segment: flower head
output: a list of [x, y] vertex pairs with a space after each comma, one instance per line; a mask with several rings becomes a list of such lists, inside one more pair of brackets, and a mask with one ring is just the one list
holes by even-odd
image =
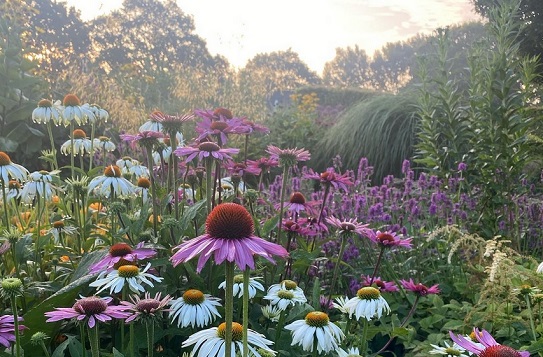
[[109, 272], [104, 278], [99, 278], [105, 274], [101, 274], [97, 280], [89, 284], [89, 286], [98, 288], [97, 294], [108, 289], [111, 294], [121, 292], [126, 284], [133, 293], [145, 292], [142, 282], [149, 286], [154, 287], [153, 281], [160, 282], [164, 279], [147, 272], [152, 264], [148, 262], [146, 266], [141, 272], [138, 266], [131, 264], [126, 264], [118, 266], [116, 270]]
[[240, 134], [249, 132], [250, 128], [243, 123], [243, 119], [238, 117], [234, 117], [230, 110], [223, 108], [218, 108], [213, 111], [205, 110], [195, 110], [195, 114], [203, 118], [203, 120], [197, 124], [196, 131], [199, 133], [198, 140], [206, 139], [213, 135], [220, 143], [225, 144], [227, 143], [227, 138], [228, 134]]
[[340, 348], [337, 350], [338, 356], [339, 357], [362, 357], [358, 348], [351, 348], [346, 351]]
[[443, 347], [436, 345], [432, 344], [430, 345], [434, 348], [427, 353], [432, 354], [446, 355], [448, 357], [468, 357], [471, 355], [465, 354], [466, 350], [462, 347], [456, 343], [453, 343], [453, 346], [449, 345], [445, 340], [444, 343], [445, 347]]
[[128, 196], [135, 193], [135, 186], [129, 181], [122, 177], [121, 171], [119, 167], [115, 165], [110, 165], [105, 168], [104, 175], [93, 178], [88, 186], [88, 192], [93, 192], [98, 195], [108, 198], [112, 195], [121, 196]]
[[139, 133], [134, 135], [128, 134], [121, 134], [120, 137], [123, 141], [130, 143], [133, 147], [136, 143], [145, 148], [153, 148], [159, 145], [160, 142], [159, 139], [164, 138], [164, 134], [160, 132], [152, 131], [140, 131]]
[[449, 333], [452, 340], [461, 347], [472, 353], [473, 353], [480, 357], [529, 357], [530, 353], [527, 351], [518, 351], [510, 347], [497, 343], [493, 337], [485, 330], [480, 330], [474, 327], [474, 333], [477, 340], [480, 344], [478, 344], [468, 339], [461, 335], [455, 335], [452, 331]]
[[239, 153], [239, 149], [231, 148], [221, 148], [217, 143], [205, 141], [195, 146], [178, 147], [173, 153], [178, 156], [186, 156], [185, 162], [189, 162], [197, 157], [201, 161], [206, 158], [212, 158], [223, 161], [227, 159], [232, 160], [232, 157], [229, 155], [234, 155]]
[[308, 301], [307, 300], [303, 291], [294, 281], [290, 280], [285, 280], [278, 284], [274, 284], [269, 287], [266, 296], [263, 297], [264, 300], [269, 300], [272, 306], [277, 306], [281, 310], [286, 310], [289, 306], [293, 306], [297, 304], [302, 304]]
[[[90, 154], [91, 152], [92, 141], [86, 137], [86, 133], [81, 129], [75, 129], [72, 134], [72, 140], [68, 140], [64, 142], [61, 146], [60, 150], [65, 156], [70, 154], [74, 155], [80, 155], [82, 156], [87, 153]], [[71, 145], [73, 141], [73, 146]]]
[[377, 288], [371, 287], [363, 287], [357, 291], [357, 296], [351, 299], [344, 305], [344, 309], [348, 311], [350, 317], [354, 314], [357, 320], [363, 317], [369, 321], [374, 317], [380, 318], [383, 313], [390, 313], [390, 307]]
[[171, 308], [169, 314], [169, 318], [173, 320], [178, 320], [177, 325], [181, 328], [191, 326], [192, 328], [197, 327], [204, 327], [212, 323], [216, 317], [221, 317], [221, 316], [216, 308], [222, 305], [219, 303], [220, 299], [204, 293], [202, 291], [195, 289], [189, 289], [179, 298], [171, 301]]
[[368, 238], [381, 247], [384, 248], [400, 247], [411, 248], [412, 246], [411, 242], [412, 238], [403, 239], [394, 232], [387, 231], [383, 232], [379, 231], [374, 232], [373, 230], [366, 230], [365, 234]]
[[347, 220], [341, 220], [335, 217], [331, 216], [326, 218], [326, 222], [332, 226], [338, 228], [339, 232], [344, 234], [353, 233], [357, 234], [362, 235], [367, 231], [368, 224], [362, 224], [357, 222], [356, 218], [351, 219]]
[[218, 205], [211, 211], [206, 220], [206, 233], [176, 247], [177, 251], [170, 259], [174, 266], [200, 255], [197, 266], [197, 271], [200, 272], [212, 253], [216, 264], [220, 264], [224, 261], [234, 262], [242, 270], [249, 268], [255, 270], [254, 254], [262, 257], [275, 264], [273, 256], [287, 257], [288, 253], [282, 246], [267, 241], [254, 235], [254, 225], [252, 217], [243, 206], [233, 203], [224, 203]]
[[[11, 348], [11, 343], [16, 341], [15, 332], [15, 328], [14, 319], [13, 315], [4, 315], [0, 317], [0, 344], [7, 348]], [[18, 317], [19, 324], [18, 328], [21, 333], [26, 327], [19, 322], [23, 322], [23, 317]]]
[[352, 186], [353, 182], [347, 173], [341, 174], [335, 172], [334, 168], [330, 167], [326, 171], [319, 174], [310, 169], [309, 172], [304, 175], [305, 178], [311, 179], [319, 181], [322, 185], [327, 186], [332, 186], [336, 189], [340, 189], [347, 192], [348, 186]]
[[171, 310], [164, 308], [170, 303], [171, 299], [170, 294], [161, 299], [161, 292], [157, 292], [153, 298], [148, 292], [146, 292], [143, 299], [136, 295], [131, 295], [131, 302], [125, 301], [121, 301], [121, 305], [127, 306], [127, 312], [132, 313], [125, 321], [126, 322], [149, 319], [156, 319], [162, 317], [162, 313], [170, 311]]
[[382, 292], [396, 292], [400, 290], [394, 282], [388, 282], [381, 279], [381, 277], [374, 277], [372, 280], [372, 277], [368, 275], [364, 276], [362, 276], [362, 286], [372, 286], [376, 287]]
[[436, 284], [430, 287], [428, 287], [420, 283], [415, 284], [412, 279], [409, 279], [409, 281], [405, 280], [400, 280], [400, 282], [404, 289], [409, 290], [420, 296], [425, 296], [431, 294], [438, 294], [440, 293], [440, 289], [438, 288], [438, 284]]
[[270, 159], [274, 160], [278, 160], [280, 166], [287, 167], [295, 166], [298, 162], [309, 161], [311, 156], [308, 150], [295, 148], [293, 149], [281, 149], [273, 145], [269, 145], [266, 151], [270, 154]]
[[63, 98], [63, 103], [62, 118], [61, 123], [67, 126], [71, 124], [69, 123], [75, 122], [79, 125], [85, 124], [88, 120], [94, 121], [95, 119], [94, 113], [90, 110], [88, 106], [81, 106], [81, 102], [77, 96], [73, 94], [68, 94]]
[[27, 176], [29, 175], [29, 171], [27, 169], [20, 165], [13, 163], [10, 158], [9, 155], [2, 151], [0, 151], [0, 175], [1, 181], [4, 185], [10, 181], [10, 178], [14, 180], [22, 181], [26, 180]]
[[140, 242], [134, 249], [129, 245], [125, 243], [117, 243], [112, 245], [106, 255], [99, 261], [91, 266], [89, 273], [95, 273], [103, 271], [110, 272], [118, 262], [122, 260], [134, 263], [137, 263], [138, 261], [154, 257], [157, 253], [153, 248], [146, 248], [144, 242]]
[[292, 345], [301, 345], [304, 351], [313, 352], [314, 341], [317, 340], [317, 351], [320, 353], [324, 352], [327, 353], [339, 348], [338, 344], [342, 341], [345, 336], [339, 327], [333, 323], [331, 323], [327, 314], [323, 312], [314, 311], [307, 314], [305, 319], [296, 321], [286, 326], [285, 329], [292, 331]]
[[45, 322], [53, 322], [62, 320], [75, 318], [78, 321], [86, 321], [89, 327], [92, 328], [96, 325], [97, 321], [105, 322], [114, 319], [123, 319], [129, 317], [129, 313], [124, 310], [128, 309], [124, 306], [114, 306], [109, 304], [112, 302], [112, 297], [102, 298], [95, 296], [91, 296], [77, 300], [71, 308], [57, 308], [53, 311], [46, 312], [45, 316], [49, 318]]
[[[244, 280], [243, 277], [243, 273], [238, 275], [234, 276], [233, 289], [233, 296], [240, 298], [243, 296], [243, 284]], [[264, 291], [265, 289], [263, 285], [258, 281], [254, 278], [250, 277], [249, 280], [249, 298], [254, 298], [258, 290]], [[217, 287], [220, 289], [226, 289], [226, 280]]]
[[54, 103], [47, 99], [43, 99], [38, 102], [38, 106], [33, 110], [32, 115], [32, 120], [36, 123], [48, 123], [52, 121], [54, 124], [58, 125], [62, 118], [62, 107], [60, 106], [60, 102]]
[[[220, 356], [224, 355], [225, 345], [226, 323], [221, 323], [219, 326], [197, 332], [192, 335], [182, 343], [182, 347], [194, 345], [191, 356], [198, 357], [205, 357]], [[276, 353], [267, 346], [274, 344], [262, 335], [248, 328], [247, 334], [249, 355], [255, 357], [263, 357], [256, 348], [261, 349], [275, 357]], [[232, 356], [235, 356], [243, 350], [242, 336], [243, 334], [243, 327], [239, 323], [233, 322], [232, 327]]]
[[162, 129], [167, 133], [174, 131], [180, 131], [184, 122], [190, 121], [194, 119], [194, 114], [172, 115], [168, 115], [163, 113], [159, 111], [155, 111], [150, 114], [151, 122], [155, 122], [162, 125]]

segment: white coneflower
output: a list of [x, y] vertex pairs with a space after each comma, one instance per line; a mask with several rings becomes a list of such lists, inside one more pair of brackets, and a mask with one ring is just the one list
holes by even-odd
[[269, 300], [272, 305], [276, 306], [282, 310], [286, 310], [288, 306], [293, 306], [298, 303], [302, 304], [308, 302], [302, 289], [298, 287], [294, 281], [290, 280], [285, 280], [279, 284], [275, 284], [270, 286], [267, 292], [267, 295], [262, 298], [266, 300]]
[[178, 327], [182, 328], [190, 326], [193, 327], [204, 327], [212, 323], [216, 317], [221, 317], [221, 316], [216, 308], [222, 305], [219, 303], [220, 299], [204, 293], [196, 289], [190, 289], [185, 292], [182, 297], [172, 300], [170, 304], [171, 308], [168, 316], [173, 320], [178, 319]]
[[30, 181], [25, 184], [20, 194], [23, 202], [27, 204], [31, 204], [37, 196], [47, 201], [51, 201], [55, 193], [54, 188], [52, 184], [54, 176], [61, 172], [57, 170], [49, 172], [43, 170], [41, 171], [36, 171], [29, 174]]
[[95, 120], [94, 114], [88, 107], [82, 106], [79, 99], [75, 94], [69, 94], [64, 97], [63, 101], [62, 118], [60, 122], [65, 126], [69, 126], [72, 122], [76, 122], [79, 125], [85, 124], [90, 120]]
[[127, 196], [135, 193], [135, 186], [129, 181], [122, 177], [119, 167], [115, 165], [110, 165], [105, 168], [104, 175], [93, 178], [87, 188], [89, 193], [93, 192], [99, 196], [102, 196], [108, 198], [113, 194], [117, 196]]
[[[234, 276], [233, 291], [233, 296], [240, 298], [243, 296], [243, 274], [239, 274]], [[254, 298], [258, 290], [264, 291], [265, 289], [263, 285], [259, 281], [255, 280], [258, 278], [249, 278], [249, 298]], [[217, 287], [220, 289], [226, 289], [226, 280]], [[191, 197], [193, 196], [188, 196]]]
[[448, 357], [468, 357], [471, 355], [466, 353], [465, 352], [467, 351], [456, 343], [453, 343], [451, 347], [446, 341], [443, 341], [445, 347], [437, 346], [439, 345], [429, 344], [434, 348], [427, 353], [432, 354], [444, 355]]
[[345, 336], [339, 327], [333, 323], [330, 322], [327, 314], [323, 312], [314, 311], [307, 314], [305, 319], [296, 321], [286, 326], [285, 329], [292, 331], [292, 345], [301, 345], [304, 351], [313, 352], [314, 342], [316, 342], [317, 351], [320, 353], [324, 352], [327, 353], [339, 348], [338, 344], [342, 341]]
[[133, 293], [145, 292], [145, 289], [142, 283], [154, 288], [153, 280], [160, 283], [163, 279], [147, 272], [151, 265], [149, 262], [141, 272], [138, 266], [130, 264], [122, 265], [109, 273], [104, 278], [99, 278], [88, 286], [99, 288], [98, 289], [97, 294], [109, 288], [110, 293], [120, 293], [126, 284]]
[[[60, 151], [65, 155], [73, 154], [74, 155], [83, 155], [87, 153], [90, 154], [91, 152], [91, 140], [86, 137], [86, 132], [80, 129], [75, 129], [72, 134], [73, 142], [73, 147], [72, 145], [72, 140], [68, 140], [61, 145]], [[72, 153], [72, 148], [74, 149]]]
[[357, 348], [350, 348], [346, 351], [340, 348], [336, 351], [339, 357], [362, 357], [360, 354], [359, 349]]
[[21, 165], [13, 163], [10, 158], [9, 155], [2, 151], [0, 151], [0, 177], [4, 185], [9, 182], [10, 178], [14, 180], [22, 181], [26, 181], [28, 174], [29, 176], [29, 171]]
[[32, 115], [32, 119], [35, 123], [44, 124], [48, 123], [52, 121], [55, 125], [59, 124], [62, 118], [62, 106], [60, 105], [60, 101], [53, 103], [52, 101], [45, 99], [39, 100], [39, 102], [37, 107], [33, 110]]
[[95, 149], [101, 150], [107, 152], [111, 152], [115, 150], [116, 146], [109, 138], [105, 136], [101, 136], [99, 137], [94, 139], [93, 141], [93, 145]]
[[283, 310], [281, 310], [278, 306], [270, 305], [265, 305], [261, 307], [261, 309], [263, 316], [273, 322], [278, 322], [280, 315]]
[[354, 314], [357, 320], [362, 317], [369, 321], [374, 317], [380, 318], [383, 313], [390, 313], [390, 307], [377, 288], [371, 287], [364, 287], [359, 289], [356, 296], [349, 300], [343, 307], [348, 311], [350, 317]]

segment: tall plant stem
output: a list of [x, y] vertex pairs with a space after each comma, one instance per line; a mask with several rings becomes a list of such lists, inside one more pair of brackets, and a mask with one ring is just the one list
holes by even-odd
[[243, 275], [243, 333], [243, 357], [248, 357], [248, 351], [249, 353], [248, 344], [248, 335], [249, 313], [249, 288], [250, 272], [249, 268], [245, 268]]
[[58, 164], [56, 152], [57, 152], [55, 146], [54, 139], [52, 131], [51, 121], [49, 121], [46, 126], [47, 126], [48, 133], [50, 141], [51, 149], [53, 157], [53, 161], [52, 168], [53, 170], [57, 170], [58, 168]]
[[79, 322], [80, 332], [80, 338], [82, 346], [82, 357], [86, 357], [86, 352], [85, 329], [85, 323], [81, 322]]
[[146, 147], [147, 155], [147, 160], [149, 172], [149, 176], [151, 185], [152, 202], [153, 220], [153, 232], [155, 237], [159, 236], [158, 235], [158, 230], [157, 226], [159, 211], [157, 203], [156, 184], [153, 172], [153, 166], [152, 147]]
[[88, 334], [89, 336], [89, 340], [91, 349], [91, 353], [92, 357], [99, 357], [100, 353], [99, 346], [99, 329], [98, 324], [95, 324], [95, 326], [91, 328], [91, 327], [88, 328], [89, 332]]
[[89, 159], [89, 171], [91, 171], [93, 167], [94, 153], [94, 146], [95, 128], [95, 122], [91, 123], [91, 135], [90, 139], [91, 141]]
[[213, 179], [212, 181], [213, 176], [212, 171], [213, 165], [213, 161], [210, 157], [206, 158], [205, 159], [206, 181], [206, 207], [207, 213], [208, 215], [211, 211], [212, 203]]
[[147, 356], [149, 357], [153, 357], [154, 351], [154, 321], [150, 320], [149, 319], [146, 323], [147, 343], [147, 351], [148, 349]]
[[382, 246], [378, 258], [373, 271], [372, 276], [370, 280], [370, 285], [372, 284], [377, 274], [379, 266], [380, 266], [384, 252], [385, 248], [386, 247]]
[[20, 342], [19, 323], [18, 319], [17, 302], [17, 297], [15, 296], [11, 296], [11, 302], [12, 312], [14, 320], [14, 325], [15, 343], [16, 347], [15, 348], [16, 353], [16, 357], [20, 357], [21, 355]]
[[74, 143], [74, 138], [73, 134], [74, 128], [74, 123], [72, 120], [70, 123], [70, 146], [71, 152], [70, 150], [71, 170], [71, 178], [73, 179], [75, 178], [74, 169], [75, 162]]
[[536, 330], [535, 327], [532, 309], [531, 307], [530, 298], [529, 294], [524, 294], [529, 316], [530, 321], [530, 325], [533, 339], [534, 342], [537, 342]]
[[174, 209], [176, 221], [180, 219], [179, 210], [178, 183], [177, 185], [178, 168], [178, 159], [174, 152], [176, 145], [176, 137], [177, 131], [173, 130], [170, 134], [170, 144], [171, 150], [170, 159], [170, 163], [172, 167], [172, 181], [173, 185], [172, 189], [174, 197]]
[[132, 323], [129, 325], [130, 343], [130, 357], [135, 357], [135, 350], [134, 346], [135, 342], [134, 333], [134, 323]]
[[342, 261], [345, 248], [347, 239], [346, 238], [347, 234], [343, 233], [343, 234], [340, 233], [341, 238], [341, 242], [340, 249], [336, 263], [334, 267], [334, 270], [329, 292], [326, 310], [328, 310], [328, 306], [330, 301], [331, 301], [334, 290], [336, 279], [337, 281], [339, 270], [340, 264]]
[[285, 323], [286, 315], [286, 310], [282, 310], [280, 313], [279, 319], [276, 327], [275, 336], [275, 345], [277, 346]]
[[[410, 310], [407, 315], [402, 322], [399, 327], [401, 328], [405, 326], [414, 313], [418, 304], [420, 297], [421, 296], [417, 295], [413, 304]], [[391, 337], [387, 342], [376, 354], [377, 355], [378, 355], [384, 351], [390, 344], [394, 339], [396, 337]]]
[[[288, 167], [284, 165], [283, 172], [281, 189], [280, 198], [280, 203], [279, 218], [277, 230], [277, 242], [280, 246], [282, 243], [281, 241], [282, 223], [284, 211], [284, 203], [288, 178]], [[288, 249], [288, 247], [285, 248]]]
[[226, 281], [225, 298], [225, 322], [226, 326], [225, 337], [225, 357], [236, 357], [231, 355], [232, 337], [233, 311], [233, 292], [234, 270], [234, 263], [227, 261], [225, 263], [225, 277]]
[[9, 233], [11, 229], [9, 219], [8, 207], [7, 200], [6, 187], [5, 182], [2, 177], [0, 177], [0, 181], [1, 185], [3, 202], [4, 214], [4, 222], [6, 229]]

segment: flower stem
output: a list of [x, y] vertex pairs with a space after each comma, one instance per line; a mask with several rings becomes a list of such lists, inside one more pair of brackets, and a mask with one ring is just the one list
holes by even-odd
[[6, 187], [5, 182], [2, 177], [0, 177], [0, 181], [2, 189], [3, 206], [4, 210], [4, 221], [6, 229], [9, 234], [10, 231], [10, 226], [8, 210], [6, 189], [4, 188]]
[[341, 237], [341, 242], [340, 249], [336, 263], [334, 267], [334, 270], [332, 280], [330, 284], [330, 289], [328, 297], [328, 301], [326, 306], [326, 310], [328, 310], [328, 306], [332, 298], [332, 297], [334, 290], [336, 280], [337, 280], [339, 269], [340, 264], [342, 261], [345, 248], [347, 239], [346, 238], [346, 234], [344, 234], [338, 233]]
[[157, 204], [156, 186], [153, 171], [153, 166], [152, 147], [147, 147], [147, 160], [149, 172], [149, 177], [151, 185], [152, 202], [153, 222], [153, 232], [155, 237], [159, 236], [157, 233], [158, 231], [157, 224], [158, 220], [159, 210]]
[[51, 149], [53, 157], [53, 163], [52, 168], [53, 170], [57, 170], [58, 168], [58, 163], [56, 154], [56, 150], [53, 136], [52, 131], [51, 121], [50, 121], [48, 122], [47, 123], [47, 128], [51, 146]]
[[91, 349], [91, 353], [92, 357], [99, 357], [100, 353], [99, 346], [99, 333], [98, 324], [95, 324], [95, 326], [91, 328], [92, 327], [89, 327], [89, 331], [88, 336], [89, 334], [89, 340]]
[[232, 341], [232, 333], [233, 311], [233, 292], [234, 270], [234, 262], [225, 261], [225, 278], [226, 282], [225, 297], [225, 321], [226, 325], [225, 338], [225, 357], [233, 357], [231, 353]]
[[243, 275], [243, 325], [242, 323], [243, 329], [243, 357], [248, 357], [248, 335], [249, 313], [249, 288], [250, 272], [249, 268], [245, 268]]
[[212, 177], [213, 160], [210, 158], [205, 158], [206, 181], [206, 205], [207, 213], [208, 215], [211, 211], [212, 197], [212, 192], [213, 182]]
[[134, 332], [134, 323], [132, 323], [129, 325], [130, 343], [130, 357], [134, 357], [135, 356], [134, 343], [135, 345]]
[[370, 280], [370, 285], [374, 283], [373, 282], [376, 276], [384, 253], [385, 247], [383, 246], [380, 251], [378, 258], [373, 271], [372, 276]]
[[533, 340], [535, 342], [537, 342], [537, 339], [535, 327], [532, 310], [530, 302], [530, 296], [527, 294], [525, 294], [525, 299], [528, 311], [528, 313], [530, 320], [530, 324]]
[[[48, 357], [50, 357], [50, 354], [43, 340], [41, 341], [40, 342], [40, 346], [41, 346], [45, 356]], [[83, 352], [82, 357], [86, 357], [85, 353]], [[84, 347], [83, 346], [83, 351], [84, 351]]]
[[70, 135], [71, 133], [70, 142], [70, 146], [71, 152], [70, 150], [71, 170], [71, 178], [73, 179], [75, 178], [74, 171], [75, 162], [74, 164], [75, 157], [74, 148], [74, 138], [73, 134], [74, 128], [74, 123], [72, 120], [70, 123]]
[[[405, 326], [410, 318], [412, 317], [417, 307], [420, 296], [418, 295], [417, 295], [413, 304], [410, 310], [407, 315], [401, 323], [399, 327], [401, 328]], [[395, 337], [391, 337], [387, 342], [376, 354], [377, 355], [384, 351], [388, 347]]]
[[[280, 198], [280, 205], [279, 218], [277, 234], [277, 242], [280, 246], [281, 244], [282, 221], [283, 218], [284, 210], [284, 204], [286, 189], [288, 178], [288, 167], [284, 165], [283, 172], [281, 189]], [[285, 248], [288, 249], [288, 247]]]
[[285, 323], [286, 315], [286, 310], [282, 310], [280, 314], [278, 322], [276, 327], [275, 340], [275, 344], [277, 347], [282, 331], [283, 327]]
[[[80, 338], [82, 346], [82, 357], [86, 357], [86, 352], [85, 329], [85, 325], [82, 321], [80, 324], [79, 322], [80, 332]], [[43, 341], [42, 342], [43, 344]]]
[[20, 345], [19, 326], [17, 307], [17, 299], [16, 295], [12, 295], [14, 296], [11, 296], [11, 302], [12, 312], [14, 320], [14, 327], [15, 341], [15, 345], [16, 357], [20, 357], [21, 355]]
[[154, 321], [150, 320], [146, 322], [147, 342], [147, 349], [148, 351], [147, 356], [149, 357], [153, 357], [154, 349]]

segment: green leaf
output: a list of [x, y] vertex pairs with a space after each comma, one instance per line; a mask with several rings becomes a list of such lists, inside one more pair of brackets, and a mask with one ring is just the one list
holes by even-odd
[[15, 141], [6, 137], [0, 137], [0, 151], [8, 152], [8, 153], [17, 151], [18, 146], [18, 142]]

